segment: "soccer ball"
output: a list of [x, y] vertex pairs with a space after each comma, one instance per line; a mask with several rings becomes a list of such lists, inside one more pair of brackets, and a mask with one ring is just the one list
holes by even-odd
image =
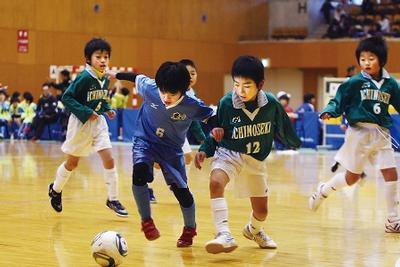
[[108, 267], [112, 267], [120, 265], [122, 262], [124, 257], [126, 257], [128, 253], [128, 249], [126, 239], [118, 233], [114, 231], [104, 231], [97, 234], [94, 238], [91, 244], [92, 255], [95, 261], [101, 266]]

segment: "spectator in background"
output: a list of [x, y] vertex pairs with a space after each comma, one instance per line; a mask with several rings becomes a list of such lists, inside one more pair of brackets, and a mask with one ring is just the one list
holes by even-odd
[[10, 105], [8, 101], [6, 100], [8, 96], [7, 95], [5, 91], [6, 90], [0, 90], [0, 139], [4, 139], [5, 138], [7, 133], [8, 123], [9, 122], [11, 118], [10, 117], [9, 109]]
[[48, 124], [55, 123], [58, 118], [58, 102], [56, 98], [51, 93], [49, 89], [49, 84], [46, 83], [42, 85], [42, 94], [38, 102], [37, 108], [37, 112], [33, 122], [33, 127], [35, 131], [34, 137], [31, 139], [32, 141], [39, 140], [43, 131], [44, 127]]
[[298, 114], [295, 113], [292, 107], [289, 106], [291, 95], [285, 92], [285, 91], [281, 91], [277, 93], [277, 97], [291, 121], [293, 124], [298, 117]]
[[70, 74], [71, 73], [67, 70], [65, 69], [60, 72], [60, 78], [61, 82], [59, 83], [51, 82], [50, 81], [49, 86], [53, 88], [57, 91], [56, 96], [57, 100], [60, 100], [62, 95], [71, 83], [72, 82]]
[[123, 88], [117, 88], [115, 93], [112, 97], [111, 100], [111, 104], [112, 108], [116, 109], [117, 114], [118, 140], [123, 140], [123, 125], [122, 121], [123, 117], [123, 112], [126, 107], [127, 109], [129, 94], [129, 89], [125, 87], [121, 87]]
[[356, 67], [355, 65], [351, 65], [347, 68], [346, 72], [347, 71], [346, 77], [351, 77], [356, 74]]
[[342, 6], [340, 5], [338, 5], [335, 9], [333, 15], [333, 19], [339, 22], [340, 21], [342, 16], [347, 17], [347, 15]]
[[363, 0], [361, 7], [362, 13], [365, 14], [374, 14], [374, 3], [370, 0]]
[[325, 1], [321, 7], [320, 12], [322, 12], [323, 16], [324, 16], [325, 22], [326, 24], [330, 24], [331, 20], [331, 12], [334, 8], [331, 3], [331, 0], [325, 0]]
[[57, 102], [58, 107], [60, 122], [62, 135], [62, 139], [64, 140], [66, 134], [68, 122], [70, 114], [69, 110], [65, 108], [61, 101], [61, 98], [66, 89], [67, 89], [72, 82], [71, 76], [69, 71], [66, 68], [59, 73], [60, 81], [60, 83], [56, 83], [53, 81], [49, 83], [49, 86], [55, 89], [56, 93], [55, 93], [58, 104]]
[[390, 22], [388, 18], [383, 14], [381, 14], [380, 17], [380, 19], [378, 23], [379, 23], [380, 28], [380, 32], [385, 35], [389, 34], [390, 32]]
[[10, 125], [10, 138], [13, 139], [14, 139], [15, 136], [18, 136], [18, 132], [21, 125], [21, 119], [22, 111], [20, 108], [19, 102], [20, 102], [18, 97], [13, 97], [11, 98], [10, 113], [10, 118], [11, 116]]
[[315, 110], [314, 106], [316, 99], [314, 94], [310, 93], [306, 93], [303, 98], [303, 103], [296, 111], [297, 114], [299, 114], [299, 116], [305, 113], [306, 112], [314, 112]]
[[[285, 92], [286, 91], [281, 91], [277, 93], [277, 97], [280, 103], [284, 109], [293, 125], [294, 128], [294, 126], [295, 120], [299, 117], [289, 105], [291, 95]], [[289, 150], [289, 147], [281, 142], [279, 139], [275, 137], [274, 139], [275, 149], [278, 150]]]
[[20, 103], [19, 108], [20, 108], [22, 113], [21, 116], [22, 123], [18, 133], [18, 138], [23, 139], [27, 138], [32, 128], [32, 123], [34, 118], [36, 114], [36, 105], [33, 101], [35, 100], [30, 92], [24, 92], [23, 95], [23, 101]]

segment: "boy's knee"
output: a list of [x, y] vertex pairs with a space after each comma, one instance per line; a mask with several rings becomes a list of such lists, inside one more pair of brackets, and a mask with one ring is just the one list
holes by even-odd
[[171, 185], [171, 187], [170, 187], [178, 201], [181, 206], [185, 208], [191, 208], [194, 202], [193, 196], [190, 191], [189, 188], [179, 188], [175, 186], [177, 185]]
[[64, 167], [69, 171], [71, 171], [75, 169], [76, 167], [77, 169], [78, 163], [80, 161], [76, 160], [69, 160], [65, 162]]
[[141, 162], [142, 163], [138, 163], [133, 166], [132, 181], [133, 184], [137, 186], [143, 186], [148, 183], [153, 181], [154, 178], [151, 172], [150, 173], [150, 168], [148, 164]]
[[209, 187], [211, 191], [219, 191], [224, 189], [224, 184], [220, 181], [216, 179], [212, 179], [211, 177], [209, 184]]

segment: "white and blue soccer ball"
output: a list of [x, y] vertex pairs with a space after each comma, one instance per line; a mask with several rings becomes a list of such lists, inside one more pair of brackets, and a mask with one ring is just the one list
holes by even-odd
[[104, 231], [97, 234], [94, 238], [91, 244], [92, 255], [94, 259], [100, 266], [107, 267], [114, 267], [120, 265], [123, 261], [124, 257], [126, 257], [128, 253], [128, 248], [127, 243], [125, 239], [122, 235], [117, 232], [113, 231]]

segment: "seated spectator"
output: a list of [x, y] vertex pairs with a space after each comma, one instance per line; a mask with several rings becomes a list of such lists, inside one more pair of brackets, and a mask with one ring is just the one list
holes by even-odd
[[347, 16], [345, 15], [341, 15], [339, 21], [339, 34], [341, 38], [349, 36], [349, 34], [350, 24]]
[[11, 119], [9, 111], [10, 105], [8, 101], [6, 101], [7, 97], [8, 97], [5, 91], [6, 90], [0, 90], [0, 139], [4, 139], [6, 136], [7, 135], [8, 123]]
[[380, 17], [380, 19], [378, 23], [379, 23], [380, 27], [380, 32], [384, 34], [385, 35], [386, 33], [386, 35], [390, 33], [390, 22], [388, 18], [383, 14], [381, 14]]
[[56, 83], [53, 81], [49, 83], [49, 86], [53, 88], [57, 91], [56, 96], [57, 100], [60, 100], [62, 95], [71, 83], [72, 82], [70, 74], [71, 73], [67, 70], [65, 69], [60, 72], [60, 83]]
[[22, 111], [19, 104], [19, 98], [14, 95], [11, 99], [10, 109], [9, 110], [11, 119], [9, 123], [9, 129], [10, 138], [13, 139], [14, 139], [15, 136], [18, 136], [18, 132], [20, 128], [21, 124], [21, 119]]
[[20, 104], [19, 107], [21, 111], [21, 117], [22, 123], [20, 128], [18, 132], [18, 137], [21, 139], [26, 139], [31, 131], [32, 127], [32, 123], [34, 118], [36, 114], [36, 104], [32, 101], [34, 100], [32, 94], [29, 92], [25, 92], [23, 95], [23, 100]]
[[370, 0], [363, 0], [361, 7], [362, 13], [365, 14], [374, 14], [374, 3]]
[[111, 100], [111, 104], [112, 108], [115, 108], [117, 112], [118, 136], [118, 140], [123, 140], [123, 127], [122, 123], [123, 113], [123, 109], [127, 108], [129, 95], [129, 89], [125, 87], [121, 87], [123, 88], [117, 88], [115, 93], [112, 97]]
[[328, 38], [333, 39], [340, 38], [341, 36], [341, 31], [340, 26], [338, 21], [334, 20], [333, 20], [329, 26], [327, 30], [327, 33], [322, 37], [324, 38]]
[[51, 93], [49, 89], [49, 84], [45, 83], [42, 87], [43, 92], [38, 102], [37, 107], [36, 115], [33, 122], [33, 127], [35, 131], [32, 141], [39, 140], [43, 132], [44, 127], [48, 124], [55, 123], [58, 118], [58, 108], [57, 110], [58, 103], [57, 99]]
[[321, 7], [320, 12], [322, 12], [323, 16], [324, 16], [325, 22], [326, 24], [330, 24], [331, 20], [331, 12], [334, 8], [331, 3], [331, 0], [325, 0], [325, 1]]

